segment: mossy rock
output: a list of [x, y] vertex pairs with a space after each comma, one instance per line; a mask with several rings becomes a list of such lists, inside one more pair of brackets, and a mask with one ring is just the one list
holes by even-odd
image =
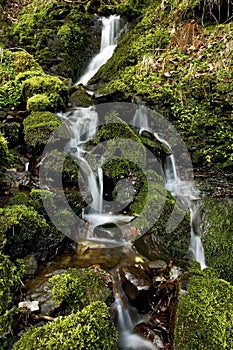
[[49, 324], [37, 328], [31, 329], [24, 333], [20, 340], [14, 344], [13, 349], [16, 350], [27, 350], [35, 348], [39, 350], [45, 349], [49, 350], [60, 349], [80, 349], [87, 350], [85, 349], [108, 350], [117, 350], [117, 332], [111, 321], [109, 319], [108, 309], [105, 303], [98, 301], [86, 306], [83, 310], [65, 317], [59, 317]]
[[221, 277], [233, 284], [233, 259], [232, 255], [233, 245], [233, 220], [232, 216], [233, 206], [232, 198], [212, 198], [208, 197], [204, 199], [202, 220], [203, 222], [203, 237], [202, 239], [205, 251], [206, 262], [208, 266], [212, 267], [218, 271]]
[[61, 123], [58, 117], [54, 114], [50, 112], [43, 111], [41, 112], [32, 112], [23, 122], [24, 129], [25, 141], [29, 147], [33, 147], [35, 149], [39, 148], [39, 154], [41, 151], [41, 146], [44, 146], [47, 142], [52, 133]]
[[200, 350], [222, 349], [231, 350], [233, 346], [232, 332], [233, 326], [233, 286], [224, 280], [218, 278], [209, 268], [201, 272], [197, 273], [190, 277], [187, 292], [179, 297], [174, 334], [174, 350], [191, 350], [195, 349]]
[[12, 29], [11, 35], [15, 43], [22, 47], [35, 56], [38, 60], [40, 65], [47, 71], [53, 74], [69, 78], [76, 81], [90, 59], [99, 50], [100, 40], [100, 27], [94, 25], [96, 19], [91, 15], [85, 11], [84, 6], [75, 2], [47, 1], [43, 1], [33, 0], [23, 7], [19, 15], [19, 22]]
[[0, 134], [0, 182], [1, 186], [5, 184], [6, 183], [5, 172], [6, 170], [10, 165], [12, 161], [12, 156], [8, 148], [8, 143], [7, 141], [1, 133]]
[[0, 335], [0, 344], [1, 348], [5, 348], [4, 346], [7, 342], [7, 336], [12, 335], [13, 328], [13, 324], [15, 320], [17, 312], [16, 311], [16, 304], [19, 300], [22, 293], [22, 284], [21, 279], [23, 276], [23, 265], [21, 261], [17, 261], [13, 264], [10, 260], [9, 257], [1, 253], [0, 254]]
[[11, 55], [11, 60], [14, 66], [16, 74], [22, 73], [26, 71], [41, 71], [42, 74], [43, 72], [43, 71], [41, 67], [36, 61], [34, 57], [26, 51], [18, 51], [14, 52], [14, 50]]
[[[47, 76], [36, 76], [27, 79], [23, 81], [21, 87], [23, 100], [28, 103], [27, 107], [32, 106], [32, 101], [34, 105], [34, 108], [36, 104], [38, 109], [39, 106], [39, 102], [40, 104], [43, 97], [43, 105], [49, 104], [50, 108], [57, 111], [64, 109], [68, 101], [68, 89], [64, 84], [58, 77], [54, 77], [46, 75]], [[39, 94], [43, 96], [38, 97], [38, 96], [34, 97], [34, 96]], [[45, 95], [48, 97], [45, 103]], [[28, 98], [30, 101], [28, 102]], [[40, 99], [40, 101], [37, 100]]]
[[162, 189], [157, 185], [153, 190], [147, 194], [147, 201], [146, 205], [149, 207], [146, 213], [148, 217], [142, 217], [139, 222], [140, 224], [146, 226], [154, 217], [154, 223], [145, 235], [135, 241], [134, 245], [139, 253], [143, 255], [151, 261], [159, 259], [163, 259], [167, 261], [171, 258], [175, 258], [182, 259], [188, 252], [190, 241], [190, 217], [189, 212], [179, 207], [168, 191], [166, 191], [166, 202], [163, 198], [159, 200], [164, 204], [160, 215], [156, 217], [156, 209], [158, 212], [158, 202], [159, 198], [158, 195]]
[[71, 104], [73, 108], [80, 107], [88, 107], [92, 105], [93, 105], [93, 100], [91, 96], [84, 90], [77, 90], [71, 95], [70, 100]]
[[50, 152], [46, 154], [46, 157], [43, 164], [43, 169], [44, 173], [43, 176], [47, 176], [51, 178], [56, 182], [58, 178], [62, 177], [62, 179], [63, 183], [67, 185], [68, 184], [78, 186], [80, 174], [78, 165], [77, 165], [72, 157], [56, 149], [55, 149]]
[[[49, 97], [45, 94], [36, 94], [38, 95], [34, 95], [27, 100], [27, 109], [29, 112], [48, 111], [55, 111], [57, 107], [57, 103], [55, 101], [55, 105], [54, 107], [54, 102], [50, 102], [49, 99]], [[58, 98], [59, 100], [59, 96], [57, 96]]]
[[80, 311], [85, 307], [91, 303], [95, 301], [101, 301], [105, 302], [110, 295], [111, 291], [106, 287], [98, 274], [94, 271], [90, 269], [69, 269], [61, 274], [53, 276], [49, 281], [53, 284], [52, 295], [53, 302], [56, 304], [61, 305], [64, 310], [63, 313], [68, 314], [72, 312]]
[[11, 245], [14, 246], [25, 241], [26, 242], [31, 242], [36, 241], [39, 235], [46, 231], [48, 226], [44, 218], [37, 213], [32, 207], [28, 207], [24, 205], [14, 205], [12, 206], [8, 206], [0, 209], [2, 220], [2, 224], [0, 229], [1, 237], [1, 243], [5, 238], [8, 247], [10, 250]]

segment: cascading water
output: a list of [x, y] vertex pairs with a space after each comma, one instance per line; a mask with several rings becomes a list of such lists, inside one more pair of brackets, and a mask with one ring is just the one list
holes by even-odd
[[[119, 245], [129, 244], [126, 238], [123, 234], [134, 217], [132, 216], [117, 214], [109, 212], [104, 208], [103, 191], [103, 172], [101, 167], [102, 163], [101, 156], [98, 165], [97, 163], [95, 172], [90, 165], [91, 161], [87, 156], [91, 156], [91, 151], [86, 151], [86, 146], [91, 139], [95, 136], [98, 123], [98, 115], [94, 107], [80, 108], [70, 113], [62, 114], [58, 115], [63, 119], [66, 119], [66, 126], [68, 129], [71, 136], [70, 140], [66, 143], [66, 152], [70, 153], [78, 165], [81, 171], [84, 184], [79, 182], [81, 194], [85, 197], [86, 193], [90, 193], [90, 199], [88, 206], [83, 209], [82, 218], [88, 223], [88, 229], [85, 235], [86, 236], [81, 239], [99, 241], [108, 245], [112, 246], [115, 244]], [[101, 225], [114, 224], [119, 228], [118, 231], [115, 225], [112, 229], [101, 228]], [[115, 234], [117, 231], [117, 242], [115, 239]], [[98, 233], [94, 231], [98, 226]], [[119, 239], [119, 229], [121, 232], [121, 236]]]
[[[190, 210], [191, 219], [190, 240], [190, 246], [189, 250], [195, 260], [200, 263], [202, 269], [206, 268], [204, 250], [201, 240], [200, 231], [200, 224], [195, 231], [194, 227], [198, 220], [197, 219], [200, 215], [198, 202], [199, 200], [199, 193], [195, 188], [193, 182], [185, 181], [180, 179], [178, 175], [174, 155], [173, 154], [166, 156], [164, 167], [165, 188], [170, 191], [180, 206]], [[140, 127], [140, 134], [143, 130], [151, 132], [148, 121], [148, 117], [147, 112], [145, 106], [142, 105], [136, 112], [132, 124]], [[160, 136], [156, 133], [152, 133], [156, 139], [166, 146], [170, 152], [172, 150], [171, 146], [165, 138]]]
[[113, 313], [115, 316], [115, 322], [118, 329], [119, 337], [118, 344], [120, 350], [157, 350], [159, 349], [156, 345], [133, 332], [135, 326], [140, 323], [146, 321], [138, 314], [137, 309], [130, 306], [126, 296], [122, 288], [121, 281], [118, 270], [117, 270], [112, 273], [113, 281], [115, 302], [112, 305]]
[[88, 81], [94, 76], [101, 66], [105, 64], [111, 57], [117, 44], [118, 35], [120, 30], [120, 16], [113, 15], [108, 18], [101, 18], [102, 24], [101, 44], [100, 51], [96, 56], [94, 56], [88, 65], [83, 74], [79, 79], [76, 84], [80, 84], [87, 85]]

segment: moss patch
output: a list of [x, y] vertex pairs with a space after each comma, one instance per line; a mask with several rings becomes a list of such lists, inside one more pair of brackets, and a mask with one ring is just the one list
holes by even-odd
[[213, 267], [220, 273], [221, 277], [233, 283], [233, 259], [232, 255], [233, 247], [233, 220], [232, 216], [233, 208], [233, 203], [231, 198], [205, 198], [204, 202], [203, 213], [203, 243], [205, 250], [206, 261], [207, 265]]
[[60, 125], [60, 121], [58, 117], [54, 114], [50, 112], [33, 112], [23, 121], [24, 129], [25, 140], [28, 145], [29, 146], [34, 148], [39, 147], [45, 145], [49, 138], [52, 132]]
[[175, 329], [174, 350], [191, 350], [195, 349], [200, 350], [225, 349], [230, 350], [233, 348], [232, 330], [233, 328], [233, 303], [232, 299], [233, 293], [233, 286], [227, 282], [217, 278], [208, 268], [204, 272], [190, 278], [189, 281], [188, 292], [180, 297], [178, 307], [176, 324]]

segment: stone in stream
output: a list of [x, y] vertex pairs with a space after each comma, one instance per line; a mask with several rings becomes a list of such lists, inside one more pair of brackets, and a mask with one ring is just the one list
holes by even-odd
[[127, 297], [132, 301], [139, 301], [142, 297], [143, 296], [148, 293], [152, 285], [152, 281], [146, 272], [141, 265], [136, 265], [138, 266], [126, 266], [121, 267], [119, 271], [121, 276], [122, 286]]

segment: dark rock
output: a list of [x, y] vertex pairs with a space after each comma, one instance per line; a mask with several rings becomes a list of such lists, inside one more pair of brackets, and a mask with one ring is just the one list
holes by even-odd
[[130, 300], [135, 302], [135, 304], [140, 305], [146, 293], [147, 294], [148, 294], [152, 285], [152, 281], [148, 275], [145, 271], [142, 266], [138, 265], [139, 266], [129, 266], [121, 267], [120, 270], [120, 274], [122, 282], [122, 286], [127, 296]]

